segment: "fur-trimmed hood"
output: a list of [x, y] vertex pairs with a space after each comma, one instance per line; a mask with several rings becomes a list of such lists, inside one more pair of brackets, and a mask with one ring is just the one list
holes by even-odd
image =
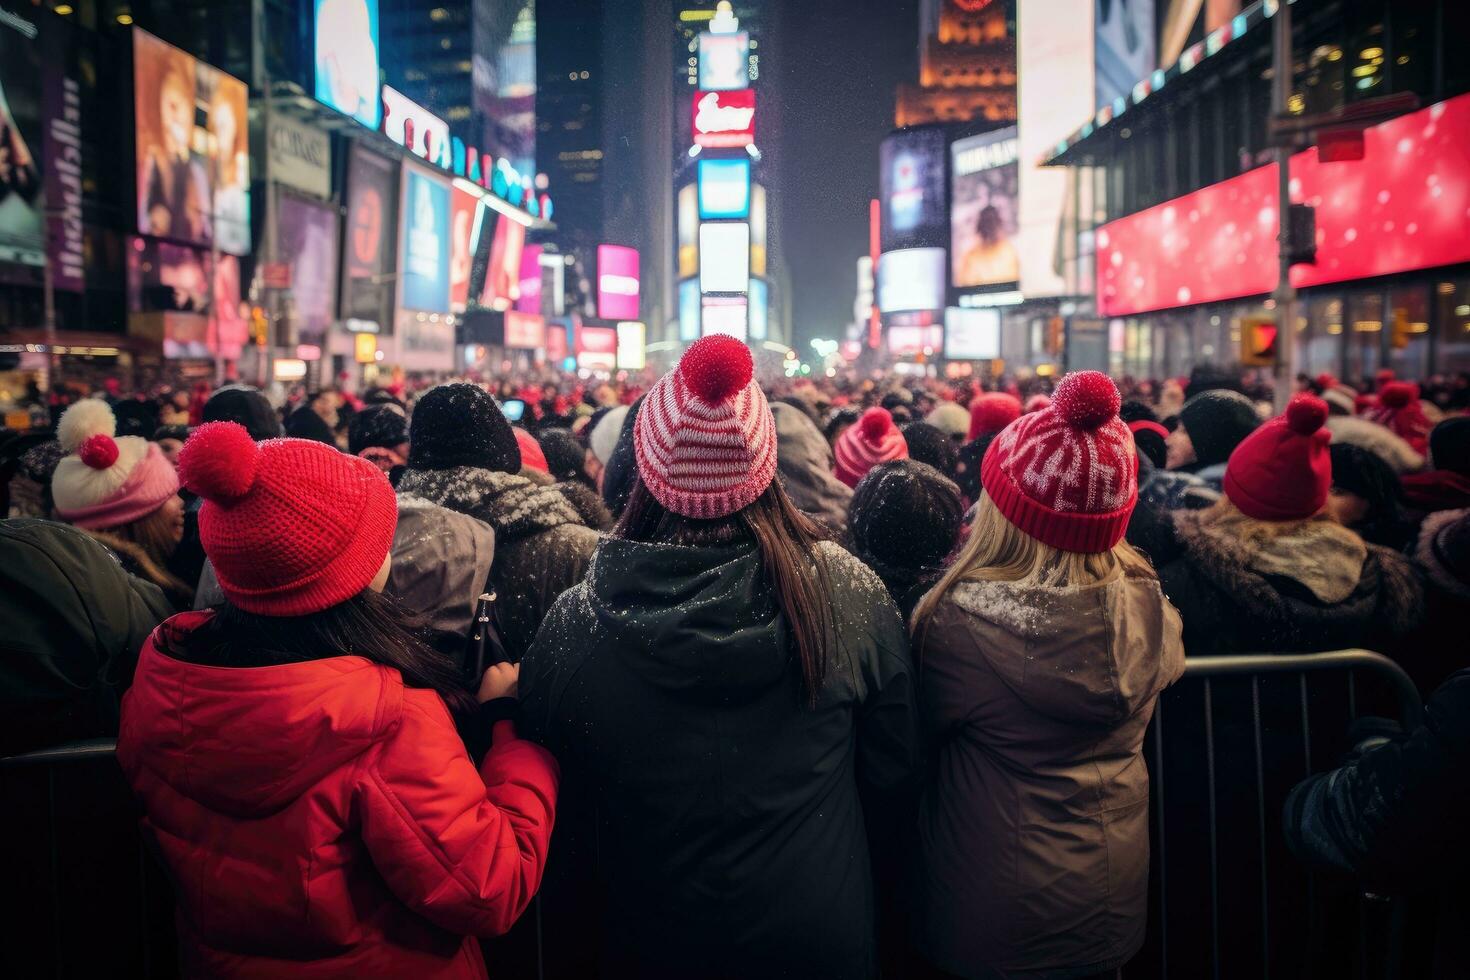
[[1443, 511], [1429, 515], [1423, 523], [1412, 553], [1413, 559], [1422, 570], [1432, 586], [1441, 590], [1447, 595], [1459, 600], [1470, 601], [1470, 582], [1458, 577], [1453, 570], [1447, 567], [1437, 545], [1437, 539], [1443, 530], [1458, 521], [1470, 518], [1470, 508]]
[[461, 466], [438, 470], [410, 469], [404, 472], [397, 487], [399, 493], [416, 495], [436, 504], [483, 521], [493, 528], [499, 542], [506, 543], [566, 524], [585, 526], [583, 519], [558, 485], [539, 485], [524, 476], [474, 467]]

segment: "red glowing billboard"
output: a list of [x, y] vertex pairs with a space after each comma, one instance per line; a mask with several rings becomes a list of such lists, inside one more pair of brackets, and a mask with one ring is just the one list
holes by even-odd
[[729, 91], [698, 91], [693, 98], [691, 130], [694, 144], [704, 147], [739, 148], [749, 146], [754, 140], [755, 91], [749, 88]]
[[[1295, 155], [1291, 162], [1291, 200], [1316, 208], [1317, 263], [1294, 266], [1291, 275], [1294, 286], [1305, 287], [1470, 261], [1470, 98], [1470, 94], [1408, 114], [1365, 131], [1362, 161], [1323, 164], [1315, 148]], [[1103, 226], [1097, 231], [1098, 309], [1106, 317], [1271, 293], [1277, 282], [1277, 176], [1274, 163]]]

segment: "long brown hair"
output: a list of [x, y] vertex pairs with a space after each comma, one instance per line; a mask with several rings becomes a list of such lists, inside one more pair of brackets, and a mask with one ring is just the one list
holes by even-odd
[[711, 520], [690, 519], [667, 510], [650, 493], [639, 476], [635, 482], [626, 507], [612, 533], [614, 537], [632, 541], [700, 547], [754, 540], [761, 557], [764, 571], [792, 638], [802, 673], [804, 693], [809, 706], [815, 706], [827, 673], [829, 658], [828, 644], [834, 635], [830, 577], [824, 561], [818, 554], [818, 544], [826, 538], [820, 527], [795, 508], [783, 488], [775, 479], [755, 501], [730, 517]]
[[186, 609], [193, 603], [194, 587], [180, 579], [168, 570], [167, 563], [178, 545], [174, 537], [175, 517], [166, 513], [167, 507], [161, 506], [148, 515], [132, 522], [103, 530], [92, 530], [88, 532], [110, 548], [131, 560], [132, 571], [140, 577], [158, 586], [168, 597], [175, 608]]

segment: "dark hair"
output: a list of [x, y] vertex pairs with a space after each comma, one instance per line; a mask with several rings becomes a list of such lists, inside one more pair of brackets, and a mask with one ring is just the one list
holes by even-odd
[[1405, 504], [1401, 480], [1389, 464], [1374, 452], [1350, 443], [1332, 443], [1329, 447], [1333, 488], [1351, 493], [1363, 499], [1368, 504], [1368, 511], [1362, 521], [1352, 528], [1366, 541], [1395, 549], [1403, 548], [1410, 536], [1403, 513]]
[[873, 467], [857, 485], [849, 508], [849, 532], [858, 557], [878, 574], [906, 618], [921, 595], [941, 577], [945, 558], [956, 548], [965, 515], [958, 486], [930, 465], [911, 459], [890, 461]]
[[824, 563], [816, 554], [819, 543], [826, 537], [818, 525], [795, 508], [779, 481], [774, 480], [754, 502], [729, 517], [711, 520], [690, 519], [667, 510], [650, 493], [639, 476], [634, 483], [628, 502], [612, 533], [614, 537], [633, 541], [699, 547], [753, 540], [761, 555], [764, 571], [793, 642], [802, 673], [804, 691], [809, 706], [815, 706], [826, 675], [828, 663], [828, 640], [833, 634], [830, 580]]
[[829, 443], [834, 442], [840, 430], [857, 422], [861, 413], [859, 409], [851, 407], [844, 407], [831, 415], [823, 429], [823, 435]]
[[1159, 418], [1152, 408], [1145, 402], [1135, 399], [1131, 399], [1123, 402], [1120, 408], [1119, 416], [1123, 422], [1130, 423], [1137, 421], [1142, 421], [1160, 422]]
[[981, 468], [984, 456], [994, 438], [1000, 434], [998, 432], [984, 434], [959, 449], [957, 453], [958, 458], [954, 479], [967, 500], [972, 504], [978, 501], [983, 487], [981, 477]]
[[254, 667], [303, 662], [351, 654], [397, 670], [406, 686], [436, 691], [455, 714], [471, 711], [476, 705], [453, 661], [429, 647], [422, 624], [392, 597], [367, 589], [350, 598], [319, 612], [293, 617], [272, 617], [247, 612], [225, 601], [207, 623], [189, 635], [187, 660], [225, 667]]
[[909, 458], [929, 465], [947, 478], [952, 479], [956, 471], [959, 447], [947, 434], [926, 422], [914, 421], [905, 424], [900, 427], [909, 451]]

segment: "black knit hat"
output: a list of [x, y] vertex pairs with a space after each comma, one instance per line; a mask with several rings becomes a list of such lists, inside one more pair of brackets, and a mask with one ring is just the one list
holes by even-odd
[[1260, 423], [1254, 404], [1242, 394], [1224, 389], [1212, 389], [1191, 397], [1180, 410], [1180, 419], [1193, 445], [1198, 465], [1202, 467], [1227, 462], [1232, 452]]
[[258, 442], [268, 439], [280, 437], [283, 433], [281, 419], [264, 395], [258, 390], [245, 386], [234, 386], [219, 389], [205, 402], [202, 415], [203, 422], [224, 421], [236, 422], [245, 428], [253, 440]]
[[547, 462], [549, 474], [559, 482], [573, 480], [586, 481], [585, 466], [587, 449], [568, 429], [550, 428], [540, 432], [537, 438]]
[[991, 443], [999, 432], [985, 434], [961, 447], [957, 453], [957, 459], [955, 480], [965, 498], [972, 503], [977, 502], [982, 491], [981, 469], [984, 456]]
[[416, 403], [410, 427], [409, 469], [438, 470], [462, 466], [516, 474], [521, 469], [521, 454], [514, 433], [492, 396], [477, 385], [466, 383], [451, 383], [432, 388]]
[[1454, 472], [1470, 478], [1470, 417], [1458, 416], [1441, 421], [1431, 431], [1429, 437], [1429, 452], [1434, 469]]
[[368, 406], [354, 414], [348, 424], [348, 450], [351, 455], [358, 455], [365, 449], [375, 447], [394, 448], [409, 441], [407, 420], [403, 412], [390, 402]]
[[186, 441], [189, 434], [189, 427], [185, 425], [163, 425], [156, 428], [151, 437], [151, 441], [159, 442], [165, 439], [174, 439], [180, 442]]
[[113, 406], [113, 414], [116, 420], [115, 432], [117, 436], [139, 436], [147, 439], [159, 425], [159, 408], [156, 403], [139, 401], [135, 399], [124, 399]]
[[335, 436], [331, 428], [313, 409], [309, 403], [295, 410], [287, 419], [285, 425], [285, 433], [288, 437], [316, 441], [336, 448]]
[[930, 465], [947, 478], [954, 479], [958, 457], [958, 447], [948, 435], [936, 427], [925, 422], [914, 421], [900, 427], [909, 451], [909, 458]]
[[964, 513], [958, 486], [929, 465], [911, 460], [894, 460], [872, 468], [857, 485], [849, 510], [849, 532], [857, 555], [880, 575], [893, 590], [894, 580], [928, 569], [937, 569], [957, 543]]

